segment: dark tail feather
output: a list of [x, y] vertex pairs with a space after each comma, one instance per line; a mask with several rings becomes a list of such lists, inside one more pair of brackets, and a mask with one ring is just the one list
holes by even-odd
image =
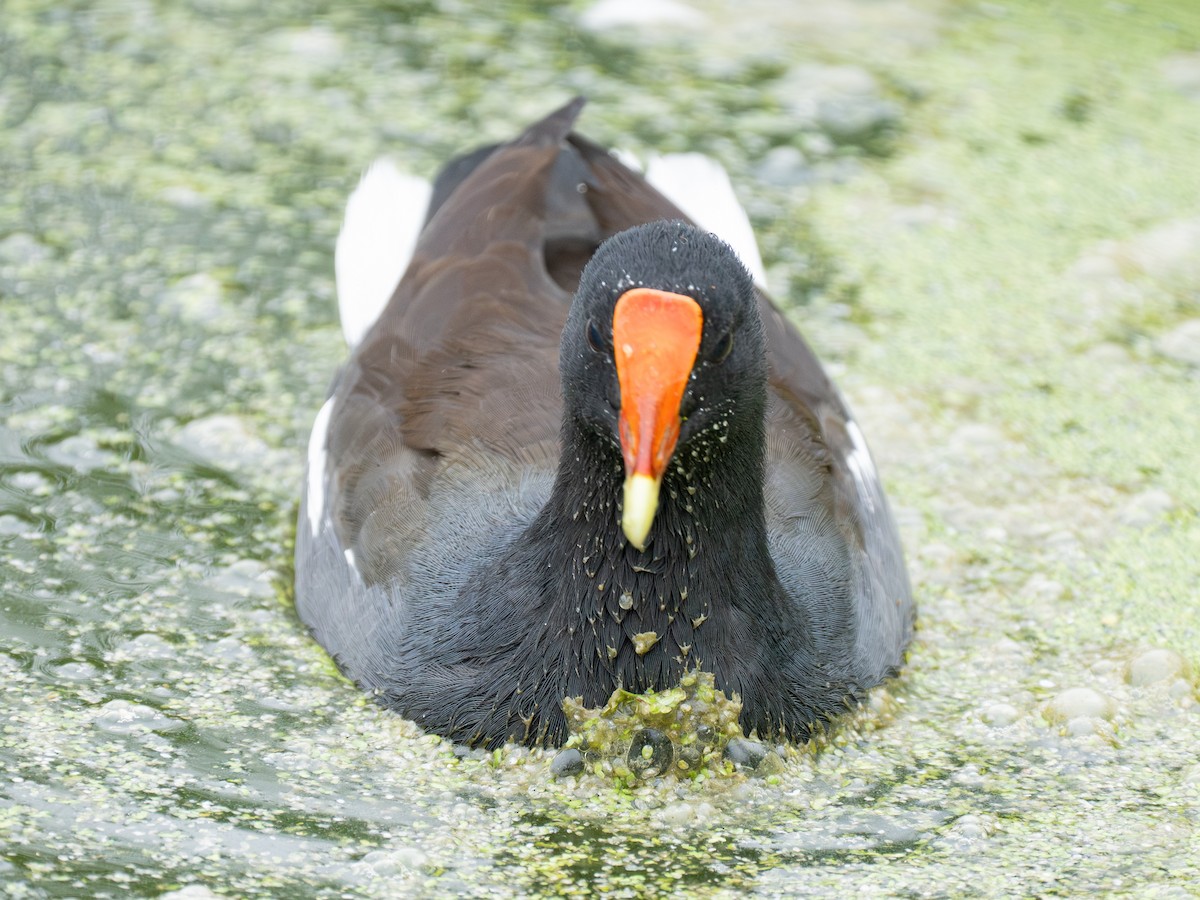
[[[442, 168], [435, 179], [425, 223], [429, 222], [437, 211], [460, 184], [464, 181], [496, 150], [505, 144], [496, 143], [477, 148], [453, 159]], [[586, 98], [577, 96], [567, 104], [527, 128], [512, 144], [552, 145], [562, 143], [570, 132], [576, 119], [586, 102]]]
[[586, 101], [584, 96], [577, 96], [565, 105], [529, 127], [515, 143], [522, 144], [529, 143], [541, 145], [562, 143], [570, 132]]

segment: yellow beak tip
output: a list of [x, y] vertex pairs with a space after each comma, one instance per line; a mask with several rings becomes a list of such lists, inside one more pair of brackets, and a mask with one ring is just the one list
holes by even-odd
[[640, 550], [646, 550], [647, 540], [657, 509], [660, 481], [650, 476], [643, 474], [634, 474], [627, 477], [624, 484], [622, 522], [622, 528], [626, 537], [633, 546]]

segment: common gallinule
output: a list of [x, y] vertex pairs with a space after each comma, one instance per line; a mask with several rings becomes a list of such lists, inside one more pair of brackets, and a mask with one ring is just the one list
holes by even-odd
[[[384, 704], [431, 731], [470, 745], [558, 744], [566, 737], [562, 697], [601, 705], [618, 686], [636, 692], [670, 687], [692, 668], [711, 672], [718, 687], [742, 697], [744, 730], [802, 740], [897, 668], [912, 633], [913, 607], [898, 536], [868, 450], [847, 407], [800, 335], [769, 302], [728, 244], [687, 222], [678, 207], [605, 150], [570, 130], [583, 101], [576, 101], [533, 125], [511, 143], [484, 148], [449, 164], [437, 181], [404, 276], [341, 370], [314, 426], [296, 547], [296, 603], [300, 616], [345, 673]], [[402, 258], [404, 235], [366, 235]], [[385, 210], [384, 217], [421, 219], [422, 210]]]

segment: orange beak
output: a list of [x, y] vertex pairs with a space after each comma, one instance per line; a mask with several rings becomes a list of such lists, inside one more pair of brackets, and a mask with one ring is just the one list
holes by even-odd
[[677, 442], [681, 423], [679, 406], [700, 346], [704, 314], [691, 296], [637, 287], [619, 297], [613, 315], [614, 351], [621, 397], [619, 432], [626, 470], [622, 526], [628, 541], [643, 551], [657, 508], [659, 486]]

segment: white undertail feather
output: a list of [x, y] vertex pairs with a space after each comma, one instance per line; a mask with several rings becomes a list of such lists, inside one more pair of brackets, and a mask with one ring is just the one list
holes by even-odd
[[644, 168], [639, 157], [632, 151], [626, 148], [614, 147], [609, 151], [618, 161], [628, 168], [640, 174], [644, 174]]
[[336, 246], [335, 269], [340, 319], [346, 341], [352, 347], [356, 346], [381, 314], [409, 263], [428, 208], [432, 188], [426, 180], [402, 173], [388, 159], [380, 159], [371, 164], [347, 202], [345, 216]]
[[716, 235], [732, 247], [760, 287], [766, 288], [766, 275], [757, 243], [746, 212], [737, 199], [727, 174], [718, 162], [697, 152], [652, 157], [646, 170], [646, 178], [654, 187], [665, 195], [700, 227]]

